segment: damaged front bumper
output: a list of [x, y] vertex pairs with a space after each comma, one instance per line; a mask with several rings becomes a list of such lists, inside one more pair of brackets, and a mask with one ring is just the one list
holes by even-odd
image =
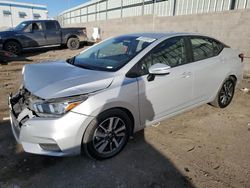
[[21, 102], [25, 101], [24, 100], [22, 94], [18, 93], [18, 94], [14, 96], [10, 95], [9, 98], [10, 118], [12, 131], [18, 143], [22, 144], [24, 151], [31, 153], [54, 156], [58, 156], [75, 155], [80, 153], [81, 151], [82, 136], [88, 124], [92, 121], [93, 117], [87, 116], [80, 114], [72, 112], [67, 113], [61, 117], [53, 118], [49, 117], [47, 118], [43, 117], [39, 117], [31, 110], [27, 104]]

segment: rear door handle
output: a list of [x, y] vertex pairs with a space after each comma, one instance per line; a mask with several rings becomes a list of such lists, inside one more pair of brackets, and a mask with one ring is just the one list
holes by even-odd
[[186, 72], [182, 73], [182, 78], [188, 78], [193, 74], [190, 72]]

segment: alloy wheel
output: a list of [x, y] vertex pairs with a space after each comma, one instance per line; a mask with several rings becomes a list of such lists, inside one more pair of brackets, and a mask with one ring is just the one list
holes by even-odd
[[93, 144], [96, 151], [101, 154], [109, 154], [117, 151], [124, 143], [126, 139], [127, 129], [126, 131], [126, 126], [123, 120], [118, 117], [109, 117], [99, 124], [96, 129], [93, 136]]
[[18, 52], [18, 48], [16, 44], [12, 43], [14, 44], [10, 43], [12, 44], [8, 44], [6, 48], [6, 50], [15, 54]]
[[224, 106], [228, 105], [231, 101], [234, 93], [234, 83], [230, 80], [229, 80], [224, 83], [220, 93], [219, 98], [220, 103]]

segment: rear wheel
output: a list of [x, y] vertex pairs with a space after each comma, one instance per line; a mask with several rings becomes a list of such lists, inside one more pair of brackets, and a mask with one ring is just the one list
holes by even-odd
[[9, 41], [5, 43], [4, 46], [4, 50], [9, 51], [7, 52], [11, 52], [15, 54], [19, 54], [20, 53], [22, 48], [20, 44], [18, 42], [14, 41]]
[[80, 45], [80, 42], [78, 38], [69, 38], [67, 42], [67, 47], [72, 50], [76, 50], [79, 49]]
[[231, 102], [233, 98], [235, 89], [235, 81], [234, 79], [230, 77], [224, 82], [215, 99], [211, 104], [216, 107], [223, 108], [227, 107]]
[[98, 159], [105, 159], [110, 158], [118, 154], [125, 146], [128, 140], [130, 134], [131, 128], [131, 121], [127, 114], [123, 111], [118, 109], [113, 109], [104, 112], [99, 115], [96, 119], [91, 122], [87, 129], [83, 138], [83, 147], [86, 153], [91, 157]]

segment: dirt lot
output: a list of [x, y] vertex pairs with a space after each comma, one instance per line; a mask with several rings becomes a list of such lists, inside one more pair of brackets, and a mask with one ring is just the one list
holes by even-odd
[[[48, 51], [26, 52], [20, 61], [11, 62], [7, 65], [0, 65], [0, 183], [0, 187], [110, 187], [150, 187], [154, 188], [165, 187], [250, 187], [250, 94], [237, 90], [235, 97], [231, 105], [225, 109], [217, 109], [207, 105], [202, 106], [186, 113], [162, 122], [160, 126], [147, 128], [144, 132], [137, 133], [130, 141], [122, 153], [113, 159], [102, 161], [94, 161], [82, 156], [66, 158], [60, 158], [40, 156], [24, 153], [20, 145], [17, 145], [11, 132], [9, 121], [2, 121], [3, 117], [8, 117], [7, 97], [7, 93], [17, 90], [21, 81], [21, 69], [24, 64], [35, 63], [46, 60], [64, 59], [72, 56], [80, 51], [72, 51], [64, 49], [51, 49]], [[245, 87], [250, 88], [250, 77], [246, 75], [240, 87]]]

